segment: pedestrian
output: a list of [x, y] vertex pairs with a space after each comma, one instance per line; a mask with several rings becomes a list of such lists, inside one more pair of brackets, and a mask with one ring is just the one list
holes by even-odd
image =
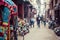
[[46, 26], [46, 22], [47, 21], [43, 20], [44, 24], [44, 26]]
[[40, 16], [40, 20], [42, 24], [43, 21], [43, 16], [44, 15]]
[[40, 29], [40, 16], [38, 15], [36, 19], [37, 23], [37, 25]]
[[31, 18], [30, 21], [30, 26], [32, 27], [33, 26], [34, 28], [34, 18]]

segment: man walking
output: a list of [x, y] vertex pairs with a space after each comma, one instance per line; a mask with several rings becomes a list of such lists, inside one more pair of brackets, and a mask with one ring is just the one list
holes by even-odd
[[40, 16], [38, 15], [36, 19], [37, 23], [37, 25], [40, 29]]

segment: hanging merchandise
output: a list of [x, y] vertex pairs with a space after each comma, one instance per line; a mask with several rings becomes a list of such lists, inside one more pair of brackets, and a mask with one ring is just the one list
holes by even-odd
[[[12, 19], [11, 15], [15, 16], [16, 15], [17, 18], [17, 7], [12, 0], [0, 0], [0, 27], [2, 27], [2, 28], [0, 28], [0, 34], [2, 34], [2, 37], [0, 36], [0, 40], [10, 40], [10, 37], [11, 35], [10, 35], [10, 28], [11, 30], [14, 30], [12, 29], [14, 25], [12, 24], [12, 27], [10, 23], [10, 19]], [[16, 23], [15, 21], [14, 21]], [[16, 24], [15, 25], [16, 26]], [[16, 20], [16, 19], [15, 20]], [[11, 26], [11, 27], [10, 26]]]
[[[14, 37], [14, 39], [15, 40], [17, 40], [16, 28], [18, 27], [17, 15], [17, 8], [13, 1], [11, 0], [5, 0], [5, 2], [9, 4], [10, 6], [11, 4], [11, 19], [13, 20], [12, 23], [11, 25], [10, 23], [10, 32], [11, 36], [10, 34], [10, 40], [12, 40], [13, 38]], [[13, 17], [12, 18], [12, 16], [13, 16]], [[15, 32], [15, 33], [14, 34], [14, 32]], [[14, 36], [13, 36], [13, 35], [14, 35]]]
[[[2, 23], [6, 25], [9, 24], [7, 22], [8, 22], [7, 19], [5, 19], [7, 15], [4, 15], [5, 13], [5, 9], [3, 8], [6, 6], [1, 5], [3, 6], [0, 6], [1, 9], [0, 12], [1, 19], [0, 17], [1, 21], [0, 19], [1, 22], [0, 27], [0, 40], [6, 40], [7, 38], [6, 30], [5, 27], [2, 26]], [[6, 24], [4, 23], [6, 22]], [[7, 8], [8, 7], [6, 7], [6, 8]], [[7, 13], [7, 12], [6, 11], [6, 13]], [[3, 13], [4, 13], [4, 14], [3, 14]]]
[[[0, 40], [10, 40], [10, 22], [9, 22], [11, 18], [12, 13], [13, 14], [16, 14], [17, 13], [17, 9], [16, 6], [12, 0], [0, 0]], [[2, 28], [1, 29], [1, 27], [2, 27]]]

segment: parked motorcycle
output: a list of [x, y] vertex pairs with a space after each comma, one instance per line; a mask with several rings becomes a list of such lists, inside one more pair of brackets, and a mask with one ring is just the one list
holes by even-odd
[[54, 30], [54, 31], [58, 37], [59, 35], [60, 37], [60, 27], [56, 27]]

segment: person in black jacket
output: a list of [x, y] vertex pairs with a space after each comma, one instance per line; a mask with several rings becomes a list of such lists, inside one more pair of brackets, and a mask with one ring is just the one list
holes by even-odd
[[37, 25], [40, 29], [40, 16], [38, 15], [36, 19], [37, 23]]

